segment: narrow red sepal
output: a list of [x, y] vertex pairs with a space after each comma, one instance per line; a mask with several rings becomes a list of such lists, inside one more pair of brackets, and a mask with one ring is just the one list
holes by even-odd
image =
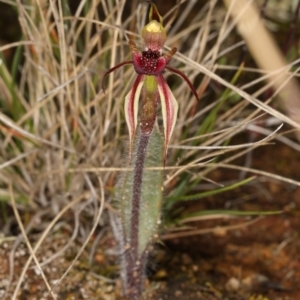
[[158, 89], [160, 97], [162, 110], [164, 129], [165, 140], [164, 159], [164, 164], [165, 166], [167, 152], [172, 133], [174, 129], [177, 118], [178, 108], [178, 104], [174, 96], [167, 83], [162, 75], [158, 75], [157, 78]]

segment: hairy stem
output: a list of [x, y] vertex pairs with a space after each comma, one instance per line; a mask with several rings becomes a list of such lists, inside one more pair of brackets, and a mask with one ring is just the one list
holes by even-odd
[[136, 159], [134, 169], [133, 187], [132, 188], [133, 192], [131, 212], [131, 224], [130, 247], [130, 253], [128, 253], [128, 260], [127, 264], [126, 269], [128, 281], [128, 290], [130, 298], [134, 299], [138, 299], [142, 291], [143, 264], [142, 257], [139, 257], [138, 251], [139, 245], [139, 222], [140, 216], [141, 196], [143, 177], [144, 166], [150, 135], [140, 134], [136, 155]]
[[162, 170], [158, 170], [148, 169], [153, 167], [162, 166], [163, 162], [164, 141], [155, 125], [151, 134], [143, 134], [140, 127], [137, 131], [133, 151], [133, 159], [130, 165], [133, 169], [127, 172], [122, 179], [119, 186], [120, 214], [115, 216], [115, 235], [119, 242], [121, 249], [122, 257], [122, 273], [125, 295], [131, 300], [140, 299], [142, 293], [144, 289], [145, 270], [148, 254], [150, 247], [154, 242], [160, 217], [162, 194], [162, 183], [163, 179]]

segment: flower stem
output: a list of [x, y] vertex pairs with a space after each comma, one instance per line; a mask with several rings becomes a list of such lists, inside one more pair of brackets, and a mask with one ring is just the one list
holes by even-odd
[[139, 247], [139, 225], [140, 217], [141, 195], [144, 169], [145, 159], [147, 151], [147, 147], [149, 142], [150, 135], [146, 135], [140, 134], [136, 155], [136, 159], [134, 169], [134, 174], [132, 190], [133, 198], [132, 196], [131, 219], [131, 224], [130, 247], [130, 253], [128, 253], [128, 260], [126, 268], [127, 275], [128, 281], [128, 296], [132, 299], [138, 299], [142, 292], [144, 263], [143, 259], [139, 255], [138, 251]]
[[143, 134], [140, 127], [137, 131], [133, 152], [133, 160], [131, 163], [133, 170], [127, 172], [122, 180], [122, 184], [119, 189], [120, 207], [120, 214], [116, 221], [117, 226], [115, 232], [116, 237], [120, 244], [122, 256], [122, 273], [125, 295], [131, 300], [140, 299], [144, 289], [145, 269], [150, 246], [154, 243], [160, 217], [161, 210], [162, 190], [162, 183], [163, 179], [162, 170], [150, 169], [148, 168], [161, 167], [163, 164], [164, 143], [156, 125], [150, 134]]

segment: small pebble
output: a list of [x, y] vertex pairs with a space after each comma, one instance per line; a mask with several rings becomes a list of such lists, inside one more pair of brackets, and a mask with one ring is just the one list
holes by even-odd
[[237, 278], [233, 277], [231, 277], [227, 282], [225, 286], [226, 290], [229, 291], [235, 291], [239, 290], [240, 286], [241, 285], [239, 280]]

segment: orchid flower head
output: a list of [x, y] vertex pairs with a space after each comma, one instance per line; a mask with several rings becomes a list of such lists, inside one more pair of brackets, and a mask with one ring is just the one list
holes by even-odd
[[[163, 55], [163, 49], [166, 38], [166, 31], [163, 25], [163, 20], [156, 7], [151, 1], [150, 4], [149, 23], [145, 25], [142, 31], [145, 47], [142, 53], [138, 48], [133, 40], [129, 40], [129, 44], [132, 54], [133, 61], [125, 61], [107, 71], [104, 75], [102, 86], [104, 92], [103, 82], [106, 76], [120, 67], [129, 64], [133, 64], [137, 77], [130, 91], [125, 98], [125, 118], [129, 130], [130, 142], [130, 158], [131, 158], [133, 142], [137, 125], [139, 120], [142, 135], [151, 134], [155, 121], [158, 98], [160, 98], [163, 120], [165, 143], [164, 161], [166, 158], [167, 150], [174, 127], [177, 119], [178, 107], [178, 103], [161, 73], [166, 69], [182, 77], [188, 84], [198, 101], [198, 96], [196, 91], [189, 79], [182, 72], [167, 65], [174, 54], [176, 53], [177, 49], [173, 48], [167, 53]], [[140, 97], [142, 101], [142, 106], [140, 116], [138, 113]]]

